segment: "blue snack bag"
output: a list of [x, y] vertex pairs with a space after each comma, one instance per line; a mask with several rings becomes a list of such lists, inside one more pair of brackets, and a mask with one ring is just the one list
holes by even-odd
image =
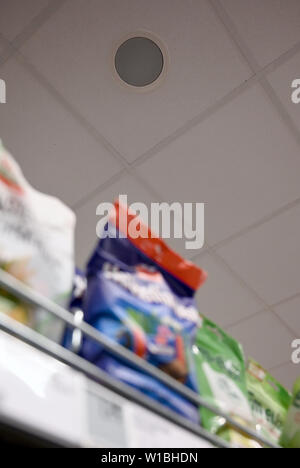
[[[147, 232], [147, 237], [132, 237], [128, 228], [131, 222], [142, 224], [135, 213], [131, 212], [117, 202], [105, 232], [88, 264], [87, 271], [88, 286], [83, 302], [84, 317], [87, 322], [114, 341], [120, 344], [177, 380], [196, 391], [197, 387], [191, 351], [196, 331], [201, 319], [196, 308], [194, 297], [195, 291], [202, 285], [206, 278], [205, 272], [190, 262], [186, 261], [170, 249], [143, 224], [143, 233]], [[93, 340], [84, 338], [80, 354], [103, 369], [116, 378], [134, 387], [195, 422], [199, 421], [197, 408], [189, 402], [152, 377], [114, 357]]]

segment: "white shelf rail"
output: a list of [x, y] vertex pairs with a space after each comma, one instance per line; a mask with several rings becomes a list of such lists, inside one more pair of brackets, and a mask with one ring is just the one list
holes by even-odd
[[[199, 395], [131, 352], [111, 340], [91, 326], [84, 322], [78, 324], [74, 319], [74, 315], [31, 289], [4, 271], [0, 269], [0, 287], [19, 298], [26, 303], [44, 310], [52, 314], [74, 329], [79, 329], [85, 336], [89, 337], [115, 356], [135, 367], [152, 376], [197, 406], [202, 406], [221, 417], [231, 426], [266, 447], [273, 448], [280, 448], [264, 438], [254, 431], [236, 421], [227, 413], [212, 405]], [[136, 390], [114, 379], [97, 367], [68, 350], [26, 327], [1, 314], [0, 315], [0, 328], [7, 333], [46, 353], [56, 359], [82, 372], [90, 378], [128, 399], [132, 400], [180, 426], [198, 435], [216, 446], [225, 448], [230, 447], [226, 442], [211, 434], [198, 425], [194, 424]]]

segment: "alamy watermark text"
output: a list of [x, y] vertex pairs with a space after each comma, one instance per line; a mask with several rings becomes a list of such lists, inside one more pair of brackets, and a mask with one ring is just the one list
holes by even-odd
[[291, 359], [294, 364], [300, 364], [300, 339], [297, 339], [293, 341], [291, 346], [294, 351], [292, 353]]
[[[101, 217], [96, 226], [96, 233], [99, 238], [114, 237], [126, 237], [127, 232], [132, 239], [153, 237], [154, 238], [160, 237], [164, 239], [185, 239], [185, 247], [187, 250], [200, 249], [204, 246], [204, 203], [184, 203], [174, 202], [170, 204], [166, 203], [150, 203], [150, 208], [145, 204], [141, 202], [132, 203], [129, 207], [127, 201], [127, 195], [119, 195], [119, 204], [122, 206], [128, 206], [129, 211], [138, 215], [129, 221], [126, 212], [119, 213], [119, 226], [122, 228], [118, 230], [111, 226], [107, 230], [107, 221], [109, 215], [116, 214], [115, 207], [112, 203], [100, 203], [96, 210], [96, 214]], [[141, 219], [143, 223], [139, 223]]]
[[293, 80], [293, 81], [291, 86], [293, 90], [291, 97], [292, 102], [295, 104], [299, 104], [300, 102], [300, 78]]
[[4, 80], [2, 79], [0, 79], [0, 104], [5, 104], [6, 102], [6, 84]]

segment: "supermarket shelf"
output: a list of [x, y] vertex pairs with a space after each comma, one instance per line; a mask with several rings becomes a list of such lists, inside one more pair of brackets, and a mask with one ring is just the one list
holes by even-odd
[[[8, 352], [11, 354], [16, 345], [19, 349], [16, 354], [16, 359], [25, 359], [32, 362], [32, 366], [44, 366], [53, 369], [53, 364], [56, 374], [72, 381], [72, 386], [77, 385], [78, 393], [85, 396], [93, 384], [99, 397], [114, 403], [118, 400], [118, 405], [133, 408], [140, 407], [156, 414], [160, 419], [160, 424], [163, 419], [197, 437], [201, 446], [209, 444], [216, 447], [228, 447], [227, 444], [205, 431], [200, 427], [192, 423], [137, 391], [113, 379], [97, 367], [28, 328], [5, 316], [0, 316], [0, 328], [2, 332], [0, 336], [0, 344], [4, 341], [8, 347]], [[91, 442], [85, 443], [85, 434], [74, 434], [74, 419], [73, 424], [71, 439], [56, 438], [55, 434], [45, 428], [48, 424], [44, 421], [38, 429], [45, 438], [60, 445], [89, 446]], [[51, 411], [57, 412], [56, 419], [63, 428], [66, 423], [62, 409], [62, 402], [58, 402], [59, 407], [55, 408], [51, 402], [47, 400], [47, 406], [51, 405]], [[27, 432], [30, 432], [30, 427], [22, 417], [23, 401], [19, 409], [21, 413], [21, 420], [15, 419], [15, 427], [27, 425]], [[69, 412], [77, 411], [82, 405], [78, 397], [75, 404], [68, 402], [72, 407]], [[86, 415], [78, 415], [77, 426], [87, 427], [82, 421]], [[0, 421], [8, 416], [3, 410], [3, 403], [0, 407]], [[34, 437], [38, 433], [34, 423], [32, 427]], [[55, 363], [62, 363], [68, 367], [61, 368]], [[18, 401], [14, 401], [10, 405], [18, 405]], [[10, 427], [12, 427], [13, 416], [10, 420]], [[24, 344], [20, 349], [20, 339]], [[81, 412], [87, 411], [85, 405]], [[6, 335], [12, 337], [8, 341]], [[0, 377], [1, 373], [1, 359], [0, 361]], [[15, 393], [20, 394], [19, 388]], [[32, 356], [33, 351], [37, 356]], [[145, 420], [145, 413], [142, 419]], [[9, 386], [6, 391], [9, 392]], [[42, 357], [45, 353], [46, 357]]]
[[[95, 366], [44, 337], [4, 316], [0, 316], [0, 328], [6, 333], [28, 344], [36, 350], [39, 350], [51, 357], [54, 361], [61, 362], [67, 365], [69, 369], [74, 369], [99, 384], [98, 389], [108, 389], [113, 392], [109, 395], [119, 395], [123, 400], [123, 407], [129, 401], [149, 410], [163, 419], [192, 434], [196, 435], [204, 442], [206, 441], [217, 447], [229, 447], [226, 443], [213, 435], [208, 433], [200, 427], [192, 423], [137, 391], [115, 380]], [[74, 322], [74, 316], [70, 313], [27, 287], [6, 273], [0, 270], [0, 286], [20, 298], [25, 302], [43, 309], [51, 313], [72, 327], [81, 330], [83, 334], [91, 338], [115, 355], [140, 368], [145, 372], [153, 376], [195, 404], [203, 406], [222, 417], [232, 426], [268, 447], [279, 448], [235, 421], [225, 413], [209, 404], [201, 397], [186, 387], [177, 382], [159, 370], [112, 341], [84, 322], [79, 325]]]
[[67, 444], [66, 441], [61, 441], [50, 433], [45, 433], [39, 428], [32, 427], [21, 421], [2, 416], [0, 411], [0, 439], [1, 447], [9, 447], [36, 448], [77, 448], [77, 446], [71, 444]]

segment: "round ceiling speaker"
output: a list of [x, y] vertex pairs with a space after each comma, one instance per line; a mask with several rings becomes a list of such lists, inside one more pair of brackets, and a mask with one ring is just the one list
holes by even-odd
[[165, 56], [160, 45], [151, 38], [138, 35], [127, 39], [117, 48], [114, 59], [114, 64], [116, 73], [123, 83], [132, 87], [141, 89], [151, 87], [161, 78], [166, 65], [165, 60]]

